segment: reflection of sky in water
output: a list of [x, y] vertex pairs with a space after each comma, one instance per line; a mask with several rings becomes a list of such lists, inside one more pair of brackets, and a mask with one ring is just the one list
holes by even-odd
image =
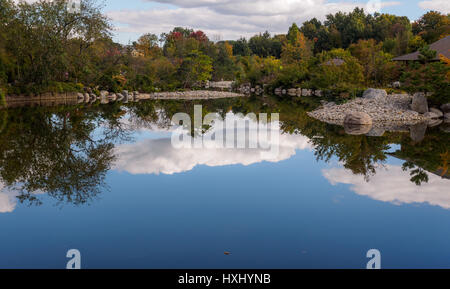
[[[431, 174], [429, 183], [418, 187], [410, 181], [411, 176], [400, 168], [402, 162], [389, 157], [384, 168], [379, 168], [369, 182], [345, 169], [334, 158], [329, 164], [316, 160], [307, 138], [301, 135], [280, 135], [280, 154], [278, 160], [264, 161], [258, 151], [244, 150], [175, 150], [170, 145], [170, 135], [163, 130], [153, 131], [143, 129], [134, 135], [134, 141], [118, 145], [115, 150], [119, 157], [114, 168], [107, 176], [108, 190], [103, 192], [98, 200], [89, 205], [78, 207], [56, 206], [43, 195], [43, 206], [31, 207], [16, 205], [15, 194], [0, 187], [0, 211], [9, 213], [0, 215], [2, 246], [0, 250], [0, 267], [35, 267], [64, 268], [67, 249], [74, 248], [81, 250], [83, 267], [120, 268], [363, 268], [367, 262], [365, 255], [368, 249], [375, 248], [381, 250], [383, 266], [387, 268], [450, 267], [450, 230], [450, 204], [449, 181]], [[223, 251], [231, 251], [232, 255], [224, 256]]]

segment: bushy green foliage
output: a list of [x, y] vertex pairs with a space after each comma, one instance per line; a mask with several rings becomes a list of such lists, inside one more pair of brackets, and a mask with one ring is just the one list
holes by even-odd
[[446, 103], [450, 102], [450, 83], [446, 76], [450, 72], [450, 68], [441, 62], [434, 62], [420, 63], [416, 62], [409, 65], [405, 70], [401, 77], [401, 80], [404, 84], [404, 89], [411, 93], [418, 92], [427, 92], [431, 93], [429, 96], [429, 100], [438, 104]]
[[392, 61], [392, 55], [383, 51], [383, 43], [378, 43], [373, 39], [369, 40], [359, 40], [357, 44], [353, 44], [348, 48], [352, 55], [352, 56], [356, 57], [363, 68], [364, 77], [366, 86], [386, 87], [391, 83], [397, 80], [399, 76], [398, 65]]
[[32, 3], [2, 0], [0, 4], [0, 86], [7, 87], [9, 94], [26, 94], [48, 92], [82, 91], [84, 87], [119, 92], [125, 89], [147, 92], [195, 88], [207, 81], [233, 80], [258, 85], [313, 88], [340, 93], [351, 96], [357, 95], [364, 86], [384, 87], [399, 79], [401, 68], [390, 60], [393, 56], [421, 49], [424, 63], [423, 67], [405, 68], [402, 79], [409, 90], [422, 89], [435, 93], [432, 100], [439, 101], [447, 99], [448, 89], [447, 66], [437, 63], [429, 63], [434, 56], [424, 45], [448, 34], [448, 16], [437, 12], [429, 12], [412, 26], [408, 18], [387, 14], [368, 14], [358, 7], [349, 13], [340, 12], [328, 15], [323, 23], [315, 18], [298, 25], [294, 23], [285, 35], [272, 35], [268, 32], [255, 35], [248, 40], [244, 38], [234, 41], [222, 41], [215, 43], [209, 40], [205, 33], [188, 28], [177, 27], [160, 37], [150, 32], [143, 35], [130, 45], [122, 45], [114, 42], [111, 37], [111, 25], [94, 0], [82, 1], [81, 13], [68, 13], [65, 0], [39, 1]]
[[351, 55], [350, 52], [342, 49], [336, 49], [329, 51], [320, 53], [317, 58], [317, 62], [312, 72], [311, 83], [315, 88], [325, 89], [329, 88], [342, 89], [353, 89], [362, 87], [364, 80], [363, 69], [356, 58]]
[[0, 88], [0, 107], [5, 105], [6, 103], [6, 96], [4, 91], [2, 91], [4, 90]]

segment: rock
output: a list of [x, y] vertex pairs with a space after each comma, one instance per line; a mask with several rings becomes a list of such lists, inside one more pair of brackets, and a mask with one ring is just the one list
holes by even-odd
[[117, 96], [117, 101], [120, 101], [118, 102], [122, 101], [124, 101], [122, 100], [126, 97], [124, 96], [126, 95], [120, 94], [115, 95]]
[[385, 134], [385, 130], [382, 128], [372, 128], [372, 129], [368, 134], [367, 132], [367, 136], [376, 137], [381, 137]]
[[450, 103], [446, 103], [448, 104], [444, 104], [440, 107], [444, 114], [445, 113], [449, 113], [450, 111]]
[[128, 90], [123, 90], [122, 92], [122, 96], [125, 96], [129, 94]]
[[430, 112], [433, 113], [439, 117], [437, 118], [442, 118], [444, 116], [443, 112], [438, 109], [434, 108], [430, 108]]
[[114, 93], [111, 94], [107, 97], [110, 102], [113, 102], [117, 100], [117, 95]]
[[276, 96], [277, 95], [281, 95], [282, 93], [282, 89], [280, 88], [276, 88], [275, 91]]
[[420, 123], [410, 127], [410, 136], [413, 141], [417, 143], [421, 142], [424, 139], [426, 132], [428, 126], [427, 123]]
[[425, 117], [429, 119], [439, 119], [441, 116], [433, 112], [428, 112], [424, 114], [424, 118]]
[[400, 88], [401, 87], [401, 83], [398, 81], [394, 82], [392, 84], [393, 89], [394, 88]]
[[369, 88], [363, 94], [363, 98], [366, 99], [374, 99], [382, 101], [386, 100], [387, 96], [387, 92], [386, 91], [381, 89], [377, 89]]
[[351, 124], [347, 123], [343, 125], [346, 133], [352, 135], [361, 135], [368, 134], [372, 129], [372, 125], [370, 124], [363, 125], [355, 124]]
[[90, 96], [90, 100], [88, 101], [92, 102], [95, 102], [97, 100], [97, 96], [95, 94], [91, 93]]
[[289, 89], [288, 90], [288, 95], [291, 96], [296, 96], [297, 94], [297, 89], [293, 88]]
[[104, 97], [108, 96], [109, 92], [104, 90], [103, 90], [101, 91], [100, 92], [100, 97]]
[[90, 97], [89, 93], [85, 93], [84, 96], [85, 103], [89, 103], [90, 99]]
[[314, 93], [314, 95], [318, 97], [322, 97], [323, 94], [321, 90], [316, 90]]
[[347, 124], [366, 125], [372, 125], [372, 118], [367, 114], [363, 112], [352, 112], [347, 114], [344, 120], [344, 123]]
[[445, 113], [444, 115], [444, 119], [449, 120], [450, 120], [450, 113]]
[[428, 104], [427, 99], [424, 93], [415, 93], [413, 96], [413, 98], [411, 108], [414, 111], [424, 114], [428, 112]]
[[108, 97], [100, 97], [100, 103], [103, 104], [108, 104], [109, 102], [109, 101]]
[[287, 93], [286, 89], [283, 89], [282, 92], [283, 96], [284, 95]]
[[312, 96], [312, 90], [308, 89], [302, 89], [302, 96], [308, 96], [306, 97], [311, 96]]
[[428, 121], [427, 122], [428, 127], [434, 127], [438, 126], [443, 123], [443, 120], [441, 119], [432, 119]]

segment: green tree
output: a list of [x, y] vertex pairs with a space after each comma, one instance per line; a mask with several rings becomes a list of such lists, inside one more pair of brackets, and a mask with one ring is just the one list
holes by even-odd
[[211, 79], [213, 70], [211, 58], [199, 51], [193, 50], [185, 59], [184, 57], [183, 62], [179, 69], [179, 76], [184, 88], [198, 86], [202, 83], [207, 81]]
[[435, 11], [430, 11], [423, 15], [420, 19], [413, 23], [413, 30], [414, 34], [420, 36], [429, 44], [435, 42], [441, 38], [450, 34], [450, 14], [445, 15], [439, 12]]

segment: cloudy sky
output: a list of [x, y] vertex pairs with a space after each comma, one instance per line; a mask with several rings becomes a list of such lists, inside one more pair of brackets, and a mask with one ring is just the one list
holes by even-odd
[[[232, 40], [242, 37], [248, 37], [267, 30], [272, 33], [286, 33], [290, 25], [295, 22], [299, 24], [314, 17], [323, 20], [327, 14], [339, 11], [349, 12], [356, 7], [361, 7], [372, 13], [376, 11], [404, 16], [408, 16], [411, 20], [415, 20], [429, 10], [435, 10], [445, 13], [450, 13], [450, 0], [444, 0], [303, 0], [168, 0], [97, 0], [104, 3], [104, 10], [112, 20], [115, 26], [115, 40], [124, 44], [135, 40], [144, 33], [153, 33], [159, 35], [163, 32], [167, 32], [178, 26], [192, 28], [196, 30], [203, 30], [211, 39]], [[13, 0], [18, 1], [35, 2], [39, 0]]]
[[373, 0], [369, 1], [365, 0], [244, 0], [161, 0], [157, 1], [145, 0], [105, 0], [105, 10], [116, 26], [116, 39], [124, 44], [134, 40], [141, 34], [149, 32], [158, 34], [169, 31], [176, 26], [180, 26], [203, 30], [213, 39], [217, 37], [224, 39], [236, 39], [242, 36], [247, 37], [266, 30], [272, 33], [285, 33], [292, 22], [301, 23], [314, 17], [323, 19], [326, 14], [338, 11], [351, 11], [355, 6], [363, 7], [369, 10], [378, 10], [382, 12], [408, 16], [413, 21], [429, 10], [438, 10], [445, 13], [450, 13], [450, 1], [444, 0], [421, 1], [417, 0], [389, 0], [379, 1]]

